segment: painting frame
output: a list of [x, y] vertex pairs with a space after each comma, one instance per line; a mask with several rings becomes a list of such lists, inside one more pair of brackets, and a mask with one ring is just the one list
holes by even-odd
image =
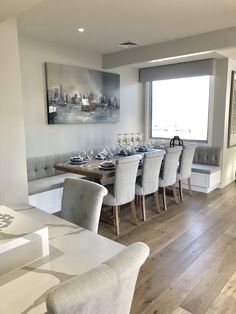
[[235, 146], [236, 146], [236, 71], [232, 71], [231, 74], [231, 78], [230, 97], [229, 113], [228, 128], [228, 140], [227, 147], [229, 148]]
[[114, 123], [119, 121], [120, 117], [120, 75], [116, 73], [107, 72], [99, 70], [95, 70], [77, 66], [57, 64], [59, 63], [46, 62], [45, 65], [46, 90], [47, 116], [48, 124], [73, 124], [96, 123]]

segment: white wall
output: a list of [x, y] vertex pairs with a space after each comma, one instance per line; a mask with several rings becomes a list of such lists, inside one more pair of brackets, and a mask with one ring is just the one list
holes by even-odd
[[225, 126], [224, 131], [223, 152], [223, 159], [222, 180], [222, 187], [223, 187], [232, 182], [235, 180], [236, 160], [236, 146], [231, 147], [229, 148], [227, 147], [228, 135], [229, 114], [230, 96], [231, 78], [231, 74], [232, 70], [236, 71], [236, 61], [231, 59], [228, 59], [228, 66], [226, 76], [227, 81], [227, 85], [225, 97], [225, 107], [224, 124]]
[[4, 22], [0, 23], [0, 41], [1, 45], [0, 74], [0, 147], [0, 178], [0, 204], [10, 205], [28, 201], [27, 200], [27, 183], [26, 174], [25, 151], [24, 123], [23, 116], [21, 82], [20, 69], [19, 54], [16, 19], [11, 19]]
[[101, 69], [101, 56], [94, 53], [43, 41], [39, 41], [30, 38], [20, 37], [20, 49], [24, 107], [26, 138], [26, 153], [28, 157], [32, 156], [49, 155], [55, 153], [67, 152], [86, 148], [103, 146], [115, 144], [117, 133], [124, 132], [139, 132], [143, 131], [142, 85], [138, 81], [138, 70], [134, 68], [120, 68], [109, 71], [121, 74], [121, 104], [120, 121], [117, 123], [107, 123], [63, 125], [47, 125], [45, 84], [44, 63], [49, 62], [86, 67], [92, 69]]

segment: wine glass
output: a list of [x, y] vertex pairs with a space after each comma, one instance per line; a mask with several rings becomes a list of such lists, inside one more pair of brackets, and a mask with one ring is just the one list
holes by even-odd
[[123, 145], [123, 135], [119, 133], [117, 135], [117, 143], [121, 148]]
[[87, 157], [87, 153], [86, 150], [84, 150], [80, 152], [79, 156], [84, 162]]
[[93, 149], [92, 149], [88, 151], [87, 156], [88, 157], [90, 161], [94, 159], [95, 154]]

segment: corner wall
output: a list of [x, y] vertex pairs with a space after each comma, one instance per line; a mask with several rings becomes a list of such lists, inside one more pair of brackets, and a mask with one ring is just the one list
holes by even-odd
[[19, 54], [16, 19], [10, 19], [1, 23], [0, 24], [0, 36], [1, 48], [0, 71], [0, 84], [1, 88], [0, 97], [0, 154], [0, 172], [1, 176], [0, 185], [0, 204], [12, 205], [24, 202], [27, 202], [28, 197], [26, 173], [24, 125], [23, 117], [22, 98], [21, 82]]
[[97, 147], [101, 147], [115, 144], [117, 133], [143, 132], [143, 123], [142, 84], [138, 83], [138, 69], [126, 67], [110, 70], [110, 72], [115, 72], [120, 74], [121, 84], [121, 104], [120, 121], [116, 123], [79, 124], [47, 125], [46, 101], [44, 63], [49, 62], [86, 67], [92, 69], [101, 69], [101, 56], [97, 54], [77, 49], [56, 44], [24, 37], [20, 37], [20, 50], [24, 107], [26, 139], [26, 151], [27, 157], [47, 155]]
[[234, 181], [235, 181], [236, 161], [236, 146], [231, 147], [227, 147], [228, 136], [229, 114], [230, 100], [231, 78], [231, 73], [232, 71], [236, 71], [236, 61], [231, 59], [228, 59], [228, 66], [226, 76], [227, 81], [227, 85], [225, 97], [225, 107], [224, 124], [225, 126], [224, 131], [223, 152], [223, 158], [222, 167], [223, 165], [222, 174], [222, 187], [223, 187], [229, 184]]

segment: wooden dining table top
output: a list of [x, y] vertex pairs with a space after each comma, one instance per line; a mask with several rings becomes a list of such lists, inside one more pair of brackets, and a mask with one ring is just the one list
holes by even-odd
[[[105, 179], [113, 177], [115, 173], [115, 169], [103, 169], [99, 168], [100, 164], [105, 160], [92, 159], [94, 160], [87, 160], [86, 163], [82, 164], [72, 164], [70, 161], [63, 163], [55, 165], [55, 169], [65, 172], [68, 172], [83, 175], [88, 177], [94, 181], [100, 183], [102, 179]], [[117, 159], [123, 158], [126, 156], [119, 155], [115, 155], [113, 159], [114, 161]], [[161, 149], [152, 149], [148, 151], [150, 152], [153, 151], [157, 151]], [[138, 154], [142, 155], [145, 153], [143, 152], [137, 152]], [[140, 163], [139, 168], [143, 167]]]
[[99, 168], [100, 164], [101, 164], [102, 160], [99, 160], [95, 159], [91, 161], [87, 161], [86, 163], [82, 164], [73, 164], [69, 162], [55, 165], [55, 169], [63, 171], [77, 174], [84, 175], [95, 181], [99, 181], [103, 179], [110, 178], [114, 176], [115, 170], [113, 169], [106, 170], [102, 169]]

